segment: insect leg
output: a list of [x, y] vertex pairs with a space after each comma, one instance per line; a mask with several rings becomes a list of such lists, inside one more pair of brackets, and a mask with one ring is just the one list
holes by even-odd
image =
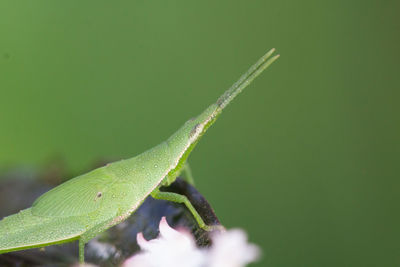
[[89, 229], [82, 235], [81, 236], [79, 240], [79, 260], [81, 264], [84, 263], [84, 252], [85, 244], [86, 244], [92, 239], [99, 235], [99, 234], [103, 232], [114, 225], [119, 223], [125, 219], [125, 217], [121, 216], [115, 216], [111, 218], [106, 220], [93, 226]]
[[198, 224], [200, 228], [201, 228], [207, 231], [219, 230], [223, 230], [224, 229], [222, 226], [218, 225], [213, 226], [207, 225], [205, 223], [199, 214], [193, 206], [186, 196], [175, 193], [169, 192], [162, 192], [157, 189], [151, 193], [152, 198], [170, 201], [178, 203], [183, 203], [187, 207], [194, 217]]
[[79, 240], [79, 261], [82, 265], [84, 262], [84, 252], [85, 242], [81, 237]]
[[182, 169], [183, 179], [186, 180], [189, 184], [193, 185], [195, 184], [191, 169], [189, 163], [186, 161]]
[[179, 169], [174, 171], [172, 174], [168, 174], [163, 180], [162, 182], [162, 186], [168, 186], [172, 184], [177, 178], [178, 177], [180, 177], [188, 183], [194, 186], [194, 181], [190, 167], [187, 161]]

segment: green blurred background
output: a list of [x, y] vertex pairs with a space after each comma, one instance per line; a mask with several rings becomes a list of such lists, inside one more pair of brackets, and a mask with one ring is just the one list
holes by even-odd
[[100, 158], [127, 158], [142, 152], [164, 140], [184, 122], [210, 104], [268, 49], [275, 47], [282, 56], [230, 106], [192, 154], [190, 162], [199, 190], [207, 197], [226, 226], [246, 228], [250, 240], [263, 248], [263, 259], [256, 266], [400, 266], [399, 170], [400, 135], [399, 81], [400, 1], [288, 1], [268, 0], [240, 1], [164, 1], [0, 1], [0, 165], [2, 169], [21, 165], [42, 166], [54, 157], [63, 157], [74, 174], [78, 174], [88, 169], [92, 162]]

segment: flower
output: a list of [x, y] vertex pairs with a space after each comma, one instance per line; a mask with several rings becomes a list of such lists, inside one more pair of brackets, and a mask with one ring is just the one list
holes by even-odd
[[246, 266], [247, 264], [256, 260], [260, 257], [260, 249], [256, 245], [247, 243], [247, 238], [246, 234], [243, 230], [239, 229], [234, 229], [221, 233], [215, 233], [212, 237], [213, 244], [211, 248], [208, 252], [209, 264], [207, 267], [239, 267]]
[[125, 261], [123, 267], [242, 267], [249, 263], [258, 259], [260, 254], [259, 248], [255, 245], [247, 243], [247, 237], [244, 231], [239, 229], [235, 229], [224, 232], [216, 233], [211, 236], [213, 245], [209, 248], [198, 248], [192, 235], [188, 232], [184, 230], [177, 231], [170, 227], [164, 216], [160, 222], [160, 234], [158, 238], [148, 241], [144, 239], [142, 233], [137, 234], [137, 241], [142, 250], [142, 253], [137, 254]]

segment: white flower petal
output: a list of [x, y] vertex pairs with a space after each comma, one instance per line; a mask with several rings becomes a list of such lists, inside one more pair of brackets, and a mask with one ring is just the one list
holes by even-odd
[[148, 261], [146, 254], [138, 254], [128, 259], [123, 263], [122, 267], [152, 267]]
[[124, 263], [123, 267], [243, 267], [247, 264], [254, 261], [259, 258], [260, 252], [258, 246], [247, 243], [247, 237], [244, 231], [237, 229], [227, 231], [213, 234], [212, 238], [213, 244], [211, 248], [207, 249], [201, 249], [196, 246], [193, 236], [188, 231], [178, 231], [170, 228], [164, 216], [160, 223], [160, 234], [158, 238], [147, 241], [140, 232], [137, 236], [137, 242], [143, 251], [129, 259]]
[[138, 245], [142, 248], [140, 249], [145, 249], [146, 245], [147, 245], [148, 241], [144, 238], [143, 233], [138, 233], [137, 236], [137, 241]]
[[204, 252], [196, 247], [194, 239], [189, 233], [176, 231], [169, 226], [164, 216], [160, 223], [160, 235], [158, 238], [149, 241], [145, 240], [142, 234], [138, 234], [137, 238], [138, 243], [142, 250], [142, 253], [135, 255], [124, 263], [124, 267], [200, 267], [204, 266], [205, 257]]
[[213, 245], [208, 253], [209, 257], [209, 267], [241, 267], [245, 266], [249, 263], [254, 261], [258, 259], [260, 255], [260, 249], [255, 245], [247, 243], [247, 237], [244, 231], [238, 229], [234, 229], [228, 231], [224, 233], [220, 233], [214, 234], [213, 239]]

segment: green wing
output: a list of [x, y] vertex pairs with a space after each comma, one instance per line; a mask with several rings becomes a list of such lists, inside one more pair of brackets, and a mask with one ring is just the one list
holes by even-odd
[[31, 208], [20, 211], [19, 213], [6, 217], [0, 221], [0, 254], [12, 251], [63, 243], [78, 239], [86, 230], [84, 226], [85, 224], [85, 218], [81, 217], [71, 217], [65, 218], [33, 216]]
[[87, 214], [96, 210], [101, 206], [103, 201], [107, 196], [108, 190], [115, 181], [115, 178], [107, 172], [105, 168], [100, 168], [72, 179], [58, 186], [44, 194], [35, 201], [32, 207], [32, 214], [37, 216], [48, 217], [67, 217]]
[[31, 208], [23, 210], [16, 214], [6, 217], [0, 221], [0, 254], [12, 251], [63, 243], [79, 239], [83, 235], [97, 224], [102, 222], [114, 216], [115, 210], [104, 210], [104, 207], [108, 207], [110, 202], [114, 194], [111, 194], [112, 188], [116, 180], [104, 168], [100, 168], [81, 176], [79, 176], [60, 185], [46, 193], [37, 199]]

